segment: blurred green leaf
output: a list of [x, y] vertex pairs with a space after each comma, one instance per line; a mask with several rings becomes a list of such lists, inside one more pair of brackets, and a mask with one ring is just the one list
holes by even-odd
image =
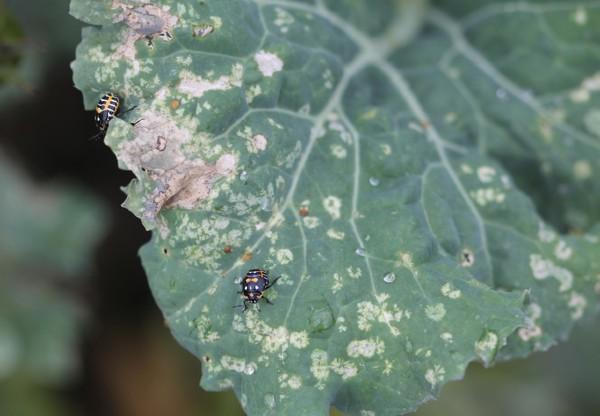
[[27, 95], [33, 96], [42, 76], [49, 67], [71, 55], [80, 35], [81, 25], [78, 21], [68, 15], [68, 0], [53, 0], [49, 2], [45, 0], [1, 0], [0, 5], [0, 107], [9, 103], [14, 104], [14, 100]]
[[[82, 274], [90, 265], [93, 249], [102, 234], [107, 218], [98, 202], [86, 193], [64, 186], [47, 186], [43, 189], [33, 185], [2, 156], [0, 162], [0, 251], [0, 414], [23, 415], [50, 414], [50, 410], [38, 402], [49, 403], [54, 401], [46, 388], [59, 386], [72, 378], [78, 369], [78, 336], [87, 311], [76, 294], [81, 285]], [[23, 396], [32, 396], [22, 403]], [[41, 407], [47, 410], [40, 414]]]
[[4, 5], [0, 2], [0, 86], [9, 81], [13, 78], [18, 64], [21, 58], [21, 53], [19, 49], [23, 46], [23, 34], [19, 25], [14, 18], [9, 13]]

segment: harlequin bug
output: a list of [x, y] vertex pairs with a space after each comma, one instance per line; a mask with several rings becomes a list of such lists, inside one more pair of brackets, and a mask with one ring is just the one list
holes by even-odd
[[240, 283], [242, 289], [239, 293], [243, 295], [243, 305], [239, 305], [235, 307], [242, 307], [244, 312], [247, 308], [247, 303], [255, 304], [261, 299], [265, 299], [266, 303], [273, 304], [268, 298], [263, 295], [263, 292], [273, 286], [280, 277], [281, 276], [276, 277], [271, 283], [269, 279], [268, 272], [262, 269], [250, 269], [243, 278]]
[[[103, 95], [99, 100], [96, 106], [96, 112], [94, 119], [98, 132], [93, 138], [103, 138], [107, 131], [110, 122], [115, 116], [119, 115], [121, 99], [115, 94], [110, 92]], [[137, 107], [132, 107], [121, 114], [124, 114], [136, 108]], [[140, 120], [135, 123], [130, 123], [133, 125], [137, 124]]]

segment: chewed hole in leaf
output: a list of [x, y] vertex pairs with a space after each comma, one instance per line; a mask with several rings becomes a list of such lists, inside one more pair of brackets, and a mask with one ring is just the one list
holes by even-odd
[[461, 260], [461, 265], [464, 267], [472, 267], [475, 262], [475, 257], [474, 252], [470, 249], [465, 247], [462, 251], [460, 256]]

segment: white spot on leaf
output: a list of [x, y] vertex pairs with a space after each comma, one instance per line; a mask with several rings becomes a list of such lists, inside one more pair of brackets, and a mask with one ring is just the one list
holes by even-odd
[[281, 71], [283, 68], [283, 61], [276, 55], [272, 53], [262, 50], [255, 54], [254, 58], [258, 66], [259, 71], [266, 77], [272, 77], [274, 73]]
[[432, 368], [427, 370], [425, 376], [426, 381], [429, 382], [432, 387], [434, 387], [440, 383], [444, 380], [445, 373], [445, 369], [439, 365], [436, 365]]
[[252, 362], [246, 363], [245, 359], [233, 357], [226, 355], [221, 357], [220, 362], [224, 369], [241, 373], [249, 375], [253, 374], [257, 368], [256, 363]]
[[257, 151], [263, 151], [266, 149], [267, 145], [268, 142], [266, 137], [262, 134], [257, 134], [252, 137], [252, 148], [256, 150]]
[[440, 337], [441, 339], [448, 343], [452, 343], [453, 341], [453, 336], [452, 334], [448, 332], [445, 332], [440, 335]]
[[507, 195], [499, 189], [493, 188], [482, 188], [475, 191], [471, 191], [470, 195], [479, 206], [485, 206], [490, 203], [503, 203]]
[[319, 382], [317, 386], [321, 391], [324, 387], [324, 381], [328, 378], [330, 371], [328, 363], [328, 356], [327, 352], [319, 349], [315, 349], [311, 354], [311, 363], [310, 370], [313, 375]]
[[343, 380], [349, 379], [357, 375], [358, 371], [357, 367], [349, 361], [345, 361], [338, 359], [334, 359], [330, 365], [331, 370], [335, 373], [341, 376]]
[[335, 196], [327, 196], [323, 201], [323, 205], [326, 211], [331, 215], [332, 219], [336, 220], [341, 217], [341, 208], [342, 204], [341, 199]]
[[339, 159], [343, 159], [347, 157], [347, 152], [346, 148], [341, 145], [337, 144], [333, 144], [335, 145], [331, 145], [330, 149], [333, 156]]
[[446, 310], [444, 305], [441, 303], [437, 303], [439, 304], [431, 305], [427, 305], [425, 309], [426, 316], [430, 319], [437, 322], [442, 320], [446, 314]]
[[202, 97], [206, 92], [218, 90], [225, 91], [235, 87], [240, 87], [242, 83], [243, 71], [243, 67], [239, 64], [234, 64], [232, 67], [232, 71], [231, 75], [223, 75], [218, 78], [213, 80], [205, 79], [189, 71], [185, 70], [180, 73], [180, 78], [181, 80], [177, 88], [179, 92], [194, 97]]
[[452, 284], [448, 282], [441, 287], [441, 291], [442, 295], [451, 299], [457, 299], [461, 297], [461, 291], [457, 289], [456, 290]]
[[305, 330], [300, 332], [292, 332], [290, 335], [290, 344], [299, 349], [303, 349], [306, 348], [309, 344], [309, 339], [308, 334]]
[[549, 243], [555, 240], [556, 238], [556, 233], [542, 222], [540, 222], [539, 225], [538, 236], [539, 240], [545, 243]]
[[302, 219], [304, 226], [305, 226], [310, 229], [314, 229], [320, 225], [320, 219], [317, 217], [311, 216], [307, 216], [309, 217], [305, 217]]
[[385, 343], [378, 338], [370, 338], [363, 340], [354, 340], [349, 343], [346, 350], [348, 355], [349, 356], [354, 358], [362, 356], [368, 358], [372, 357], [376, 354], [382, 354], [385, 349]]
[[376, 305], [370, 302], [362, 302], [358, 303], [358, 326], [361, 331], [369, 331], [372, 327], [373, 322], [378, 322], [387, 324], [391, 329], [392, 335], [396, 336], [399, 335], [399, 330], [390, 324], [393, 322], [398, 322], [405, 316], [405, 312], [399, 308], [396, 304], [390, 306], [386, 303], [384, 298], [380, 298], [380, 305]]
[[343, 240], [345, 236], [345, 234], [344, 232], [333, 229], [331, 229], [331, 228], [327, 230], [327, 236], [333, 239], [339, 240]]
[[544, 259], [540, 254], [530, 254], [530, 266], [534, 279], [543, 280], [549, 277], [553, 277], [560, 282], [559, 292], [564, 292], [568, 290], [572, 287], [573, 279], [573, 274], [568, 270], [555, 265], [550, 259]]
[[334, 273], [333, 277], [334, 281], [333, 285], [331, 287], [332, 291], [334, 294], [336, 293], [343, 288], [342, 278], [338, 273]]
[[293, 253], [288, 249], [278, 249], [276, 255], [277, 261], [282, 265], [290, 263], [294, 258]]
[[578, 6], [573, 14], [573, 20], [577, 25], [582, 26], [586, 24], [588, 19], [587, 12], [583, 7], [579, 6], [579, 8]]
[[496, 171], [494, 168], [487, 166], [482, 166], [477, 169], [477, 173], [479, 180], [483, 183], [488, 183], [493, 181], [495, 174], [496, 176]]
[[554, 251], [555, 256], [560, 260], [567, 260], [572, 256], [573, 252], [572, 248], [568, 246], [564, 240], [560, 240], [557, 244]]
[[568, 305], [571, 310], [571, 318], [574, 320], [579, 320], [583, 316], [584, 310], [587, 305], [587, 301], [585, 297], [578, 293], [572, 292], [569, 300]]
[[518, 331], [518, 335], [524, 342], [528, 342], [531, 338], [536, 338], [542, 335], [542, 330], [540, 326], [536, 322], [541, 316], [542, 312], [541, 308], [537, 303], [533, 303], [527, 306], [527, 315], [526, 326], [519, 329]]
[[576, 89], [571, 91], [569, 95], [570, 98], [573, 102], [580, 103], [589, 101], [590, 97], [590, 92], [587, 90], [583, 88], [578, 88]]
[[482, 336], [482, 338], [475, 343], [475, 350], [478, 356], [487, 364], [489, 364], [495, 355], [497, 350], [499, 346], [499, 339], [496, 333], [488, 331]]

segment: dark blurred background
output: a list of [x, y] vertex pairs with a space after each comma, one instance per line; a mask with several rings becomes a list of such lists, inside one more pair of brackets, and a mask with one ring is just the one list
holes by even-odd
[[[68, 0], [0, 0], [0, 152], [7, 164], [15, 165], [32, 183], [33, 192], [52, 192], [56, 184], [86, 193], [99, 208], [96, 224], [102, 237], [94, 244], [90, 262], [76, 271], [77, 277], [65, 279], [62, 270], [48, 277], [59, 282], [52, 287], [81, 310], [81, 322], [69, 334], [73, 349], [66, 356], [72, 371], [57, 380], [39, 380], [20, 371], [0, 375], [0, 415], [116, 415], [138, 416], [239, 415], [241, 411], [232, 393], [206, 393], [199, 388], [200, 366], [196, 359], [179, 347], [169, 333], [151, 295], [136, 251], [150, 238], [136, 218], [120, 206], [125, 197], [119, 189], [130, 181], [132, 175], [118, 169], [115, 157], [102, 142], [89, 140], [95, 132], [92, 113], [83, 110], [81, 95], [73, 86], [70, 66], [80, 35], [81, 25], [68, 15]], [[464, 382], [450, 383], [443, 391], [441, 400], [425, 405], [418, 415], [456, 415], [577, 416], [600, 415], [600, 338], [595, 321], [580, 328], [568, 343], [526, 360], [498, 365], [489, 371], [472, 365]], [[36, 269], [30, 285], [43, 287], [47, 269], [31, 267], [37, 257], [27, 256], [27, 271], [22, 272], [24, 266], [16, 266], [0, 278], [0, 290], [12, 287], [8, 279], [28, 279]], [[6, 355], [0, 329], [0, 364]], [[35, 319], [38, 326], [53, 327], [45, 324], [42, 311]], [[0, 244], [0, 274], [6, 261]], [[47, 219], [42, 211], [35, 219], [42, 223]], [[0, 320], [5, 309], [0, 296]], [[28, 302], [23, 301], [19, 311], [27, 310]], [[0, 190], [0, 198], [5, 198], [6, 187]]]

